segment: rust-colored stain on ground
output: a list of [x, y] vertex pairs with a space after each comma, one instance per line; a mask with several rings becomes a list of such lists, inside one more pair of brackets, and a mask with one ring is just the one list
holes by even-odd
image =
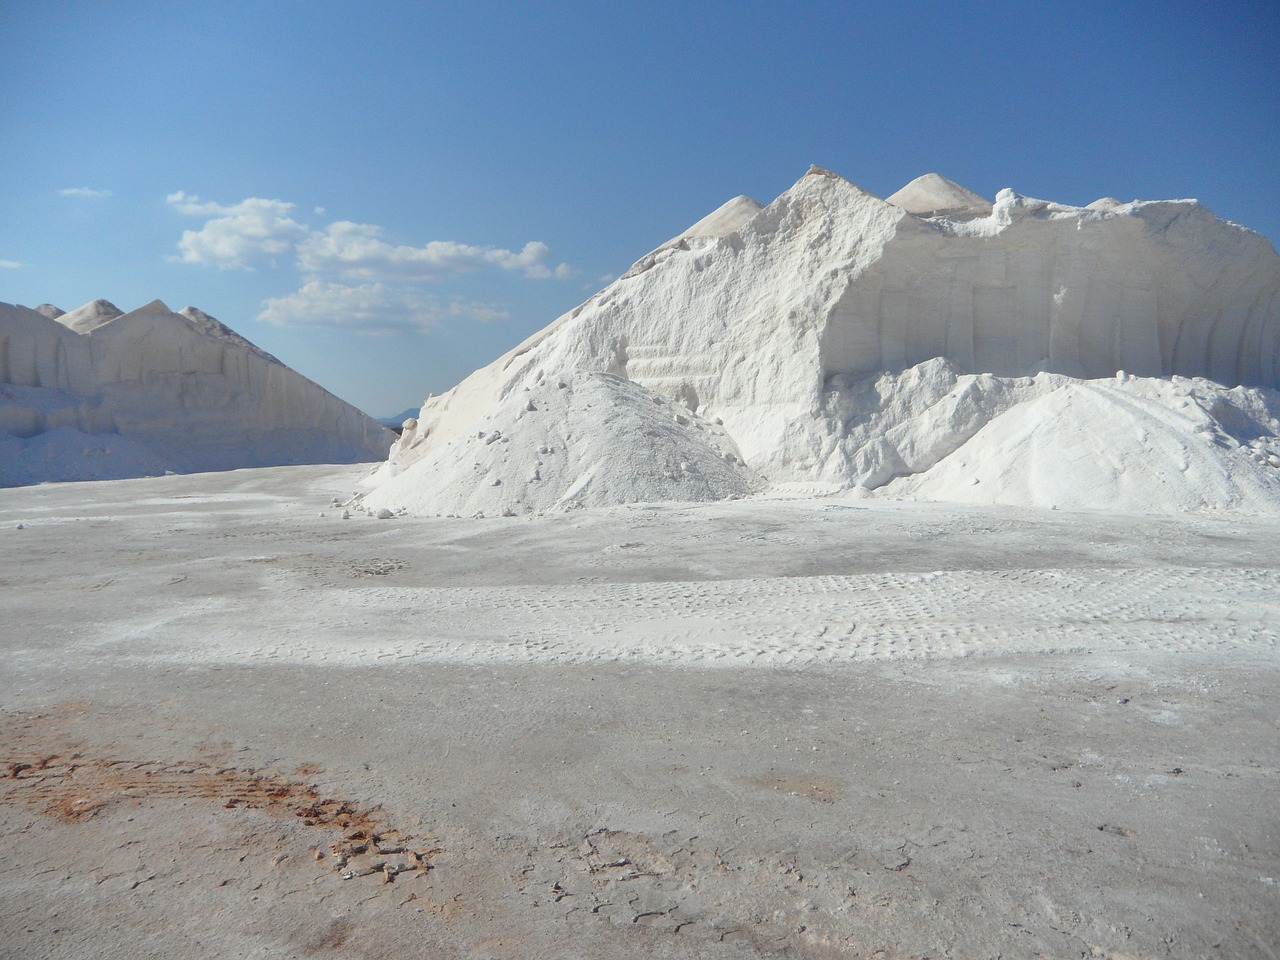
[[[123, 804], [200, 800], [228, 809], [254, 809], [337, 835], [330, 843], [328, 854], [316, 847], [316, 858], [349, 878], [376, 874], [391, 883], [397, 875], [430, 870], [430, 859], [442, 850], [412, 844], [413, 837], [386, 824], [382, 810], [323, 796], [315, 786], [277, 774], [201, 761], [167, 762], [96, 755], [82, 747], [56, 752], [11, 747], [0, 765], [0, 798], [6, 804], [21, 803], [69, 824], [81, 821]], [[28, 735], [41, 718], [33, 717], [21, 725]], [[300, 772], [319, 768], [303, 764]]]

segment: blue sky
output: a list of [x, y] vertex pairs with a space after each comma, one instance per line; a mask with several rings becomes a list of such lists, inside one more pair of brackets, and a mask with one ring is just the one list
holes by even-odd
[[1273, 2], [1165, 3], [645, 3], [607, 12], [599, 4], [207, 2], [199, 4], [8, 0], [0, 15], [0, 301], [71, 307], [102, 296], [127, 311], [155, 298], [208, 311], [330, 390], [378, 416], [398, 412], [449, 386], [575, 305], [643, 254], [737, 193], [769, 202], [817, 162], [883, 197], [923, 172], [937, 171], [990, 198], [1002, 187], [1066, 203], [1196, 196], [1220, 215], [1280, 240], [1280, 6]]

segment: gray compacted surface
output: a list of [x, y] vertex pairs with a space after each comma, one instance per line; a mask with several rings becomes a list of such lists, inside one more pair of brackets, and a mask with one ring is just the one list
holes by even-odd
[[[0, 955], [18, 957], [470, 958], [1273, 957], [1280, 953], [1280, 677], [1268, 585], [1278, 566], [1274, 524], [1191, 518], [1063, 517], [929, 507], [858, 511], [784, 502], [605, 513], [517, 522], [339, 519], [331, 504], [352, 471], [297, 469], [0, 491], [0, 760]], [[827, 578], [811, 598], [812, 633], [829, 638], [796, 663], [752, 635], [745, 660], [726, 629], [712, 648], [673, 639], [683, 607], [605, 610], [618, 584], [688, 584], [706, 628], [804, 617], [773, 580]], [[955, 599], [895, 610], [878, 602], [921, 573], [918, 595], [987, 581], [1004, 592], [987, 620]], [[470, 590], [477, 626], [440, 618], [445, 590]], [[500, 645], [503, 608], [513, 637], [565, 633], [563, 644]], [[904, 656], [876, 646], [877, 623], [911, 641]], [[601, 654], [601, 622], [626, 636], [626, 655]], [[1076, 639], [1018, 643], [1007, 625]], [[1156, 604], [1143, 594], [1163, 579], [1187, 586]], [[859, 629], [824, 631], [818, 620], [839, 615]], [[395, 660], [376, 656], [382, 638], [394, 638]], [[537, 597], [563, 600], [556, 620]], [[1027, 572], [1073, 571], [1034, 583]]]

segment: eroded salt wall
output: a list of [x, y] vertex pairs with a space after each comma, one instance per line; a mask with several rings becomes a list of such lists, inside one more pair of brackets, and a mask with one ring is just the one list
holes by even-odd
[[827, 319], [822, 354], [823, 373], [866, 375], [944, 356], [966, 371], [1016, 376], [1042, 369], [1083, 378], [1105, 377], [1121, 369], [1147, 376], [1202, 376], [1224, 384], [1275, 386], [1277, 378], [1278, 293], [1280, 280], [1276, 255], [1266, 239], [1220, 220], [1193, 200], [1125, 204], [1104, 212], [1027, 200], [1005, 190], [986, 219], [954, 222], [903, 217], [880, 259], [845, 287]]

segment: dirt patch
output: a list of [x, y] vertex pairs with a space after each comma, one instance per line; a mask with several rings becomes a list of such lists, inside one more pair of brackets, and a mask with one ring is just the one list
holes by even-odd
[[353, 561], [351, 565], [351, 576], [357, 578], [373, 576], [386, 576], [403, 569], [406, 565], [405, 561], [393, 558], [370, 558]]
[[304, 944], [303, 948], [307, 956], [337, 950], [345, 945], [353, 932], [353, 926], [348, 920], [340, 918], [330, 922], [318, 936]]

